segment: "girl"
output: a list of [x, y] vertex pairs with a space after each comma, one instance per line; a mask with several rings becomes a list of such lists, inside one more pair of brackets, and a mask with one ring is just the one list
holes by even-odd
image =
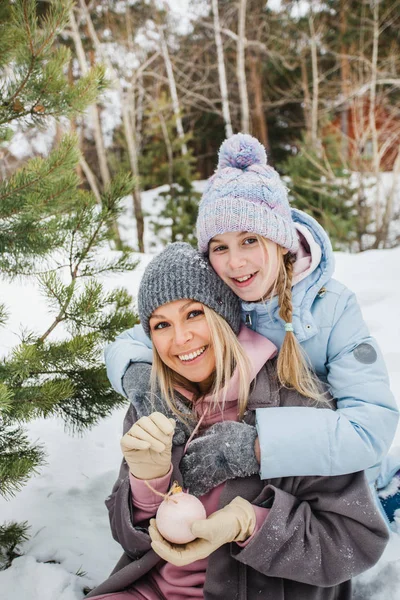
[[[276, 371], [275, 348], [270, 341], [240, 324], [240, 306], [237, 298], [196, 251], [187, 244], [177, 243], [169, 246], [146, 269], [139, 289], [139, 312], [144, 331], [152, 338], [154, 358], [151, 384], [148, 364], [131, 364], [124, 379], [124, 385], [133, 400], [126, 417], [121, 445], [124, 457], [119, 477], [107, 502], [113, 535], [125, 552], [112, 575], [87, 597], [99, 600], [179, 600], [201, 598], [210, 599], [347, 600], [352, 596], [350, 578], [373, 565], [381, 555], [389, 535], [372, 499], [363, 473], [329, 477], [297, 477], [260, 479], [254, 454], [255, 410], [287, 412], [292, 407], [306, 406], [310, 402], [294, 390], [279, 386]], [[208, 517], [192, 525], [195, 541], [180, 546], [168, 543], [160, 534], [153, 518], [162, 499], [154, 491], [166, 493], [173, 479], [186, 486], [186, 477], [198, 464], [203, 469], [209, 464], [207, 476], [189, 491], [200, 497]], [[231, 439], [225, 443], [223, 425], [231, 425]], [[224, 472], [224, 484], [219, 484], [221, 468]], [[130, 387], [129, 381], [135, 381], [135, 392]], [[280, 433], [286, 439], [284, 427]]]
[[[394, 436], [398, 420], [398, 409], [389, 388], [388, 377], [381, 353], [364, 322], [354, 294], [333, 278], [334, 259], [330, 242], [323, 228], [306, 213], [289, 207], [286, 188], [275, 170], [268, 166], [264, 148], [254, 137], [238, 134], [225, 141], [220, 148], [218, 169], [208, 182], [199, 207], [197, 233], [200, 251], [208, 257], [216, 272], [242, 301], [242, 319], [247, 326], [271, 340], [279, 348], [278, 373], [280, 383], [312, 398], [318, 397], [319, 392], [307, 368], [307, 362], [337, 401], [337, 411], [292, 407], [285, 411], [260, 409], [256, 411], [257, 445], [261, 478], [298, 475], [338, 475], [367, 469], [368, 481], [375, 487], [381, 461], [386, 455]], [[129, 364], [136, 361], [151, 361], [151, 344], [139, 325], [121, 335], [105, 351], [108, 375], [114, 388], [125, 395], [122, 379]], [[387, 462], [378, 482], [382, 488], [400, 467], [395, 459], [392, 464]], [[280, 434], [284, 426], [287, 434], [284, 440]], [[229, 423], [224, 434], [229, 437]]]

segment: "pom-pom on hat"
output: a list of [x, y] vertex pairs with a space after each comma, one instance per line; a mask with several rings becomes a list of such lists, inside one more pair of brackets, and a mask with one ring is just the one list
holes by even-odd
[[138, 298], [138, 310], [141, 323], [146, 334], [150, 337], [150, 330], [149, 321], [152, 314], [158, 307], [176, 300], [191, 299], [199, 302], [212, 309], [226, 320], [236, 335], [240, 332], [241, 316], [240, 300], [233, 292], [217, 275], [210, 265], [207, 259], [187, 243], [177, 242], [169, 245], [149, 263], [145, 271], [140, 284]]
[[215, 236], [222, 233], [247, 231], [258, 234], [293, 252], [298, 250], [298, 237], [292, 218], [286, 188], [277, 172], [267, 164], [267, 157], [264, 146], [255, 138], [247, 134], [238, 133], [223, 142], [219, 151], [219, 160], [216, 172], [208, 181], [200, 203], [197, 224], [197, 238], [200, 252], [207, 253], [210, 240]]

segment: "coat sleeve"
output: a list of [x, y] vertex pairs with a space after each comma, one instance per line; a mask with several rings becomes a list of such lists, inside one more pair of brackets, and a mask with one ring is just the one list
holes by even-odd
[[292, 487], [287, 492], [282, 485], [269, 485], [264, 489], [266, 503], [273, 501], [268, 516], [259, 531], [244, 549], [240, 550], [235, 546], [236, 559], [269, 577], [278, 577], [323, 587], [333, 586], [348, 580], [371, 567], [379, 560], [388, 540], [388, 531], [372, 500], [364, 474], [360, 473], [327, 478], [294, 478]]
[[122, 381], [126, 371], [131, 363], [141, 362], [152, 363], [152, 344], [150, 340], [146, 335], [141, 325], [135, 325], [134, 327], [125, 331], [121, 334], [110, 344], [105, 348], [104, 355], [107, 372], [107, 374], [112, 386], [117, 392], [126, 397], [128, 396], [123, 386]]
[[[151, 540], [148, 534], [147, 526], [142, 527], [133, 525], [133, 508], [128, 465], [123, 458], [117, 481], [114, 485], [110, 496], [106, 499], [105, 503], [108, 510], [111, 529], [113, 537], [121, 546], [128, 556], [134, 560], [138, 559], [151, 549]], [[123, 432], [124, 434], [129, 430], [136, 420], [136, 415], [133, 406], [130, 406], [124, 420]]]
[[[346, 289], [338, 299], [334, 321], [328, 342], [326, 359], [327, 379], [331, 393], [337, 403], [337, 411], [316, 408], [288, 407], [283, 411], [279, 408], [258, 409], [256, 419], [261, 451], [261, 475], [263, 479], [284, 476], [317, 475], [337, 475], [364, 470], [379, 463], [387, 453], [393, 439], [398, 421], [398, 408], [389, 387], [388, 376], [382, 355], [376, 341], [370, 336], [354, 294]], [[284, 440], [281, 435], [283, 429], [286, 433]]]

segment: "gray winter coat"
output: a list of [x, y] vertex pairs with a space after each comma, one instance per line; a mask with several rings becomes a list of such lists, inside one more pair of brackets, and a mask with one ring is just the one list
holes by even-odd
[[[388, 539], [388, 531], [375, 505], [363, 472], [352, 474], [327, 477], [291, 477], [262, 480], [257, 475], [241, 479], [228, 480], [220, 497], [219, 509], [239, 495], [256, 505], [271, 508], [268, 516], [254, 538], [243, 549], [234, 543], [224, 545], [214, 553], [208, 563], [204, 592], [204, 600], [347, 600], [351, 598], [351, 578], [373, 566], [382, 554]], [[151, 541], [147, 532], [148, 522], [133, 527], [131, 493], [127, 464], [123, 461], [118, 478], [106, 503], [108, 509], [113, 537], [121, 544], [124, 553], [109, 578], [86, 597], [126, 590], [147, 573], [161, 560], [151, 548]], [[296, 392], [278, 386], [275, 360], [269, 360], [259, 373], [253, 384], [245, 419], [250, 425], [255, 423], [255, 408], [270, 407], [305, 406], [306, 400]], [[137, 392], [124, 420], [124, 433], [129, 430], [141, 412], [141, 394]], [[183, 443], [173, 446], [172, 461], [173, 467], [172, 480], [182, 481], [179, 465], [183, 452]], [[137, 362], [127, 369], [144, 381], [148, 381], [149, 365]]]

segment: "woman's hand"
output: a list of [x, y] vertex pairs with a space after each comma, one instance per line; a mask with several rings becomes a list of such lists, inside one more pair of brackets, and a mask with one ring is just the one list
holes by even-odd
[[133, 476], [139, 479], [148, 480], [158, 478], [167, 474], [170, 468], [171, 463], [172, 441], [176, 423], [174, 419], [168, 418], [164, 415], [158, 412], [154, 412], [148, 416], [145, 416], [139, 419], [121, 439], [121, 448], [126, 461]]
[[191, 528], [192, 532], [198, 538], [191, 542], [183, 545], [171, 544], [162, 537], [157, 528], [155, 519], [150, 520], [149, 534], [152, 540], [152, 548], [162, 559], [176, 566], [183, 566], [207, 557], [224, 544], [236, 541], [244, 541], [253, 533], [256, 522], [255, 512], [251, 503], [238, 496], [222, 509], [211, 514], [207, 519], [194, 522]]

